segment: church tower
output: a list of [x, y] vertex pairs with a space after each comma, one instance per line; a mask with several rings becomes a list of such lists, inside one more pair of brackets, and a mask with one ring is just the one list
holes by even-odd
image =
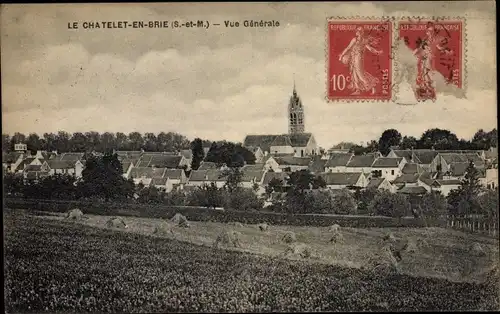
[[288, 108], [289, 130], [289, 134], [305, 133], [304, 112], [301, 100], [296, 91], [295, 84], [294, 80], [293, 93], [290, 99]]

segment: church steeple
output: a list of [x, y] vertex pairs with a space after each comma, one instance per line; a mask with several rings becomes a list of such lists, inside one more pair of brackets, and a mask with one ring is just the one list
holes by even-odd
[[293, 81], [293, 90], [292, 95], [290, 98], [288, 109], [289, 129], [289, 134], [305, 133], [304, 112], [301, 100], [296, 91], [295, 78]]

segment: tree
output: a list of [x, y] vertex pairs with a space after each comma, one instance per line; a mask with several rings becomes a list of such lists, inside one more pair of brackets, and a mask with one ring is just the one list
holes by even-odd
[[473, 161], [470, 161], [465, 173], [465, 175], [458, 189], [450, 191], [447, 198], [452, 214], [467, 215], [480, 212], [481, 207], [478, 200], [478, 196], [484, 191], [479, 179], [479, 172], [474, 165]]
[[7, 134], [2, 134], [2, 151], [5, 152], [10, 151], [10, 142], [11, 140], [9, 135]]
[[456, 135], [448, 130], [436, 128], [427, 130], [423, 133], [418, 143], [418, 148], [425, 149], [431, 149], [433, 148], [437, 150], [448, 150], [457, 149], [459, 145], [459, 141]]
[[268, 184], [265, 188], [266, 193], [269, 197], [274, 192], [284, 192], [283, 182], [280, 180], [276, 178], [272, 178], [269, 182]]
[[447, 209], [447, 203], [446, 199], [440, 192], [432, 191], [421, 196], [420, 201], [418, 213], [426, 217], [438, 217], [446, 213]]
[[400, 145], [402, 139], [401, 135], [397, 130], [393, 129], [388, 129], [383, 132], [380, 138], [378, 144], [379, 150], [385, 157], [390, 151], [391, 146], [396, 146]]
[[192, 160], [191, 167], [193, 170], [197, 170], [205, 157], [202, 140], [199, 138], [195, 138], [192, 143], [191, 141]]
[[379, 151], [379, 145], [377, 141], [373, 140], [371, 140], [368, 144], [366, 148], [366, 152], [369, 153], [374, 153]]
[[243, 175], [243, 173], [239, 167], [232, 167], [225, 169], [222, 171], [221, 178], [226, 178], [226, 182], [224, 187], [229, 191], [227, 192], [232, 193], [239, 189], [242, 181]]
[[26, 141], [26, 137], [24, 134], [17, 132], [11, 137], [10, 144], [10, 150], [14, 150], [15, 144], [21, 143], [25, 143]]
[[62, 153], [70, 151], [72, 147], [70, 141], [71, 137], [69, 133], [63, 131], [59, 131], [57, 134], [55, 146], [58, 153]]
[[367, 151], [368, 150], [364, 147], [359, 145], [353, 145], [349, 150], [349, 152], [354, 154], [355, 155], [364, 155]]
[[357, 208], [356, 200], [347, 189], [343, 189], [335, 194], [332, 199], [332, 206], [335, 214], [344, 215], [351, 215], [356, 214]]
[[155, 134], [153, 133], [146, 133], [144, 137], [144, 147], [145, 151], [151, 152], [158, 151], [157, 139]]
[[85, 133], [86, 143], [86, 151], [96, 151], [100, 149], [101, 143], [101, 136], [98, 132], [92, 131]]
[[39, 136], [35, 133], [30, 133], [27, 138], [26, 140], [27, 148], [30, 151], [35, 152], [41, 149], [41, 142]]
[[304, 189], [305, 190], [316, 188], [317, 190], [318, 186], [316, 184], [318, 183], [318, 179], [308, 170], [301, 170], [299, 171], [292, 172], [286, 182], [291, 186], [293, 191], [303, 193]]
[[402, 139], [400, 146], [401, 149], [413, 149], [417, 148], [417, 140], [415, 137], [411, 136], [404, 136]]
[[499, 212], [498, 213], [499, 198], [498, 189], [493, 190], [488, 190], [481, 194], [478, 198], [478, 204], [480, 209], [480, 213], [484, 215], [488, 218], [492, 218], [497, 221]]
[[41, 149], [48, 151], [53, 151], [57, 150], [57, 135], [53, 133], [44, 133], [43, 136], [44, 143], [44, 147]]
[[116, 135], [116, 149], [119, 150], [127, 150], [131, 149], [129, 147], [128, 138], [126, 134], [119, 132], [117, 132]]
[[376, 215], [387, 216], [389, 217], [400, 218], [404, 216], [406, 209], [409, 205], [408, 198], [404, 194], [394, 193], [389, 192], [384, 190], [376, 194], [373, 200], [369, 205], [369, 209], [368, 210]]
[[98, 157], [90, 156], [86, 161], [86, 166], [82, 173], [82, 183], [81, 187], [86, 197], [99, 197], [108, 200], [133, 197], [134, 189], [133, 181], [124, 179], [122, 175], [122, 166], [116, 154], [105, 154], [104, 156]]
[[144, 145], [144, 141], [142, 135], [138, 132], [132, 132], [128, 135], [129, 145], [129, 149], [133, 151], [138, 151], [142, 149]]
[[485, 132], [483, 129], [479, 129], [475, 134], [471, 142], [472, 146], [476, 149], [487, 150], [491, 148], [489, 147], [497, 147], [497, 132], [496, 128], [489, 132]]
[[205, 160], [209, 162], [213, 162], [220, 166], [224, 164], [230, 167], [240, 167], [246, 164], [255, 164], [255, 156], [252, 152], [238, 144], [230, 143], [232, 142], [223, 141], [219, 143], [214, 142], [211, 147], [206, 156]]
[[87, 138], [83, 133], [79, 132], [74, 132], [70, 140], [70, 143], [71, 151], [76, 152], [83, 152], [87, 151]]
[[372, 211], [370, 211], [369, 205], [380, 192], [378, 189], [374, 188], [368, 188], [366, 189], [360, 190], [356, 190], [354, 193], [354, 197], [357, 202], [357, 206], [358, 212], [373, 215], [371, 214], [376, 214]]
[[99, 144], [98, 151], [105, 153], [111, 153], [114, 149], [118, 149], [114, 133], [106, 132], [101, 135]]

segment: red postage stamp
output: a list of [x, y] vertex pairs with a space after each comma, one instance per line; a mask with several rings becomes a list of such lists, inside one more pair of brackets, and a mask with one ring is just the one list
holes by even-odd
[[328, 19], [327, 24], [327, 100], [367, 100], [382, 101], [391, 100], [393, 92], [391, 87], [392, 83], [392, 23], [388, 21], [366, 20], [340, 20]]
[[457, 20], [443, 20], [439, 21], [421, 20], [415, 21], [401, 21], [398, 25], [400, 39], [404, 40], [406, 46], [410, 49], [417, 60], [417, 70], [416, 81], [413, 83], [415, 87], [415, 96], [419, 101], [432, 100], [436, 100], [436, 82], [437, 76], [442, 76], [446, 84], [452, 84], [459, 88], [463, 88], [463, 66], [462, 62], [463, 54], [463, 21]]

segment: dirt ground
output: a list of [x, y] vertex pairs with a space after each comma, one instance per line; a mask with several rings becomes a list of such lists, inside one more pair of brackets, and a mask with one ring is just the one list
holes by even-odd
[[[420, 240], [423, 244], [416, 247], [414, 251], [404, 250], [401, 254], [402, 260], [397, 263], [401, 273], [418, 276], [445, 278], [451, 281], [484, 281], [484, 274], [498, 262], [499, 251], [498, 240], [480, 235], [467, 234], [459, 231], [439, 228], [371, 228], [363, 229], [339, 227], [344, 240], [339, 243], [331, 243], [332, 233], [328, 228], [315, 227], [269, 226], [268, 231], [261, 231], [257, 225], [238, 225], [209, 222], [189, 222], [190, 228], [178, 227], [166, 220], [145, 218], [121, 217], [128, 226], [120, 231], [146, 235], [164, 237], [203, 245], [212, 246], [218, 235], [224, 230], [240, 232], [240, 248], [227, 248], [265, 255], [281, 256], [290, 244], [285, 243], [282, 237], [285, 232], [292, 231], [296, 236], [296, 244], [305, 245], [313, 251], [310, 261], [358, 268], [363, 266], [381, 251], [384, 236], [391, 232], [399, 244], [409, 240], [416, 243]], [[106, 222], [112, 217], [108, 216], [85, 215], [83, 220], [73, 222], [106, 229]], [[36, 215], [46, 219], [63, 220], [65, 214], [45, 213]], [[171, 232], [154, 233], [156, 227], [161, 227], [165, 230], [173, 230]], [[302, 258], [295, 255], [285, 258]]]

